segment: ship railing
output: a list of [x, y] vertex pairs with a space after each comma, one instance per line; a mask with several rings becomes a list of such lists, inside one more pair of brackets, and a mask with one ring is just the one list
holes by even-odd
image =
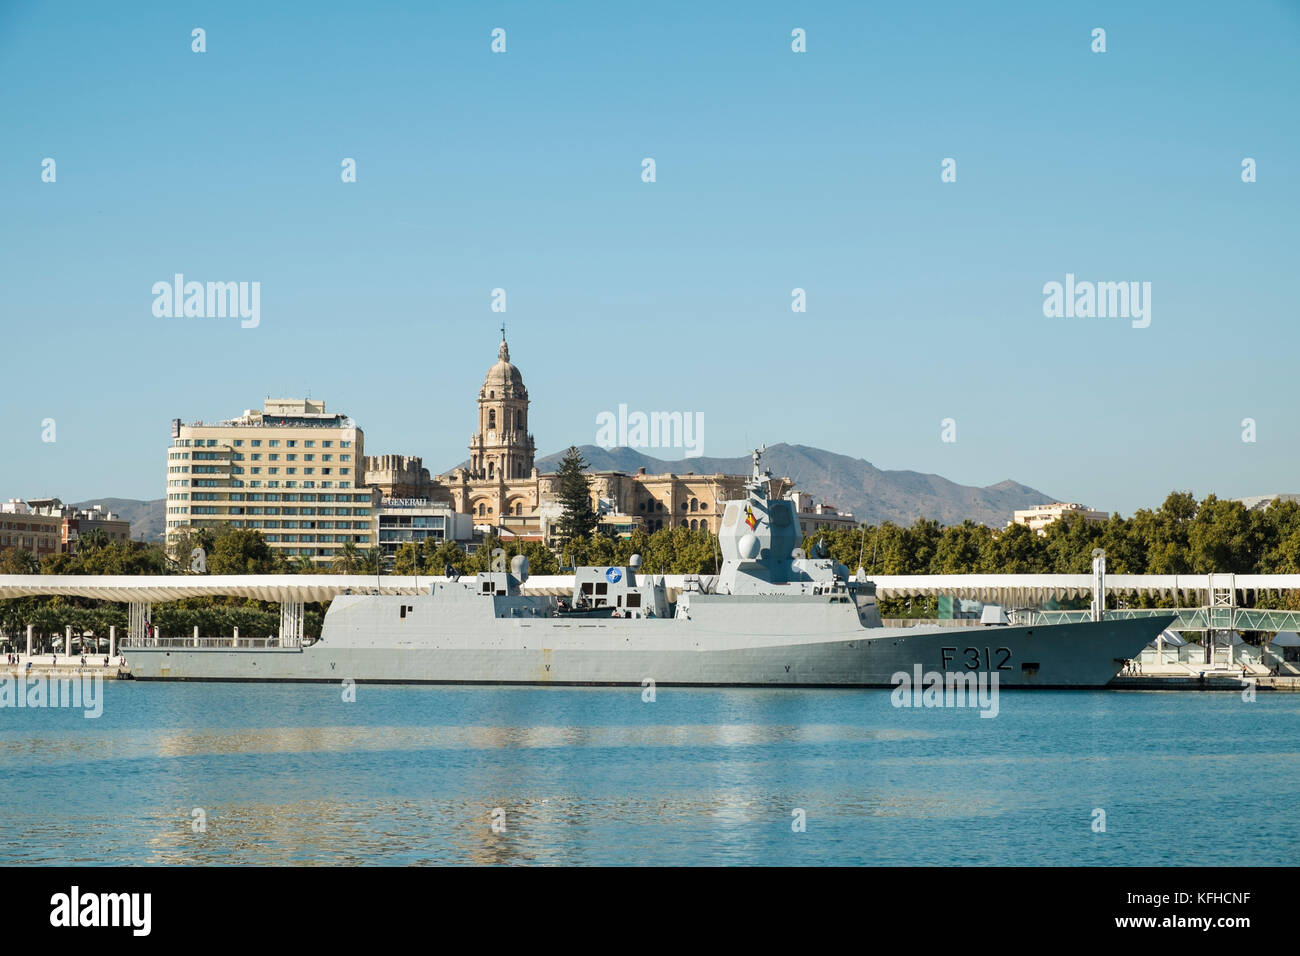
[[256, 648], [272, 648], [281, 646], [277, 637], [265, 638], [201, 637], [196, 639], [192, 637], [145, 637], [143, 638], [125, 638], [119, 645], [123, 648], [224, 648], [233, 649]]

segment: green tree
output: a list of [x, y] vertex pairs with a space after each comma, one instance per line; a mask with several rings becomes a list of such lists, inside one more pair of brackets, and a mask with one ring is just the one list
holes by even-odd
[[421, 542], [404, 542], [398, 546], [394, 559], [393, 570], [395, 574], [407, 576], [424, 573]]
[[237, 528], [226, 529], [215, 539], [207, 559], [207, 571], [212, 574], [269, 574], [278, 571], [279, 559], [267, 542], [263, 533], [255, 529]]
[[360, 562], [360, 554], [353, 539], [349, 537], [335, 553], [332, 563], [334, 570], [346, 574], [356, 573]]
[[443, 575], [449, 566], [467, 573], [468, 559], [464, 551], [453, 541], [434, 542], [427, 539], [421, 546], [422, 573], [433, 575]]
[[77, 551], [93, 551], [107, 544], [109, 539], [103, 529], [99, 528], [95, 528], [86, 534], [79, 537], [77, 543]]
[[0, 574], [14, 574], [25, 575], [41, 573], [41, 563], [35, 554], [26, 550], [12, 547], [0, 550]]
[[195, 548], [202, 548], [205, 554], [211, 553], [217, 534], [212, 528], [196, 528], [188, 527], [177, 530], [172, 539], [166, 556], [174, 565], [175, 570], [185, 573], [190, 572], [193, 553]]
[[557, 469], [554, 487], [556, 498], [562, 510], [556, 530], [557, 541], [562, 545], [573, 539], [589, 537], [595, 532], [597, 516], [591, 502], [590, 481], [584, 472], [588, 465], [575, 445], [569, 447]]
[[359, 567], [362, 574], [377, 575], [383, 573], [384, 561], [384, 555], [382, 549], [377, 547], [358, 551]]

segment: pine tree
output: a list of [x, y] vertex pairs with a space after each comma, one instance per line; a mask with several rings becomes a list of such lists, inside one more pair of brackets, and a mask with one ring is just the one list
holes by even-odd
[[596, 528], [597, 516], [591, 504], [589, 480], [583, 471], [589, 466], [575, 445], [569, 447], [556, 472], [555, 494], [562, 511], [556, 530], [556, 537], [561, 545], [576, 538], [584, 538], [593, 534]]

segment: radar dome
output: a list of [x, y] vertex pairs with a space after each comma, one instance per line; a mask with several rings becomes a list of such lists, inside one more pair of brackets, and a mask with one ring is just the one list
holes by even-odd
[[642, 563], [641, 555], [637, 554], [632, 554], [628, 561], [628, 565], [631, 569], [636, 570], [640, 568]]
[[737, 544], [739, 554], [742, 559], [751, 560], [758, 558], [760, 550], [760, 543], [756, 536], [751, 533], [747, 533], [741, 538]]
[[529, 563], [527, 557], [522, 554], [516, 554], [511, 561], [511, 572], [521, 583], [527, 580], [529, 573]]

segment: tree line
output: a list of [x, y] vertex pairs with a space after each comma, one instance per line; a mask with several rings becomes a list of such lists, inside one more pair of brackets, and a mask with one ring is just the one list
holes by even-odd
[[[1199, 501], [1190, 492], [1174, 492], [1158, 507], [1096, 523], [1068, 513], [1039, 534], [1020, 524], [998, 529], [969, 522], [947, 527], [923, 518], [906, 527], [889, 522], [854, 529], [806, 530], [805, 551], [822, 542], [829, 555], [854, 570], [861, 565], [869, 574], [1088, 573], [1094, 548], [1105, 548], [1109, 574], [1300, 573], [1300, 502], [1276, 501], [1260, 511], [1211, 495]], [[639, 553], [645, 574], [713, 574], [722, 562], [715, 534], [680, 527], [616, 538], [597, 533], [578, 458], [568, 467], [580, 477], [567, 479], [567, 506], [576, 511], [562, 525], [565, 534], [554, 551], [540, 542], [486, 537], [472, 555], [455, 543], [430, 540], [402, 544], [386, 573], [442, 575], [450, 567], [465, 575], [490, 570], [497, 548], [509, 559], [524, 554], [534, 575], [558, 574], [576, 565], [622, 565]], [[269, 545], [259, 530], [230, 528], [218, 531], [203, 528], [179, 535], [171, 555], [159, 544], [83, 539], [76, 553], [40, 556], [15, 548], [0, 550], [0, 574], [70, 574], [131, 575], [190, 573], [193, 548], [203, 548], [207, 574], [349, 573], [376, 574], [383, 565], [379, 550], [343, 545], [329, 566], [316, 565], [307, 556], [285, 556]], [[278, 631], [279, 611], [274, 603], [219, 597], [172, 602], [154, 608], [154, 623], [165, 635], [185, 635], [197, 624], [204, 635], [227, 634], [238, 626], [241, 636], [270, 636]], [[125, 632], [126, 607], [86, 599], [43, 597], [0, 601], [0, 630], [13, 637], [33, 623], [43, 635], [58, 636], [66, 625], [104, 637], [110, 624]], [[881, 603], [885, 614], [933, 613], [932, 600]], [[1295, 591], [1260, 596], [1259, 605], [1288, 609], [1300, 601]], [[325, 606], [308, 605], [305, 632], [318, 636]], [[1149, 598], [1134, 599], [1137, 604], [1168, 603]]]

